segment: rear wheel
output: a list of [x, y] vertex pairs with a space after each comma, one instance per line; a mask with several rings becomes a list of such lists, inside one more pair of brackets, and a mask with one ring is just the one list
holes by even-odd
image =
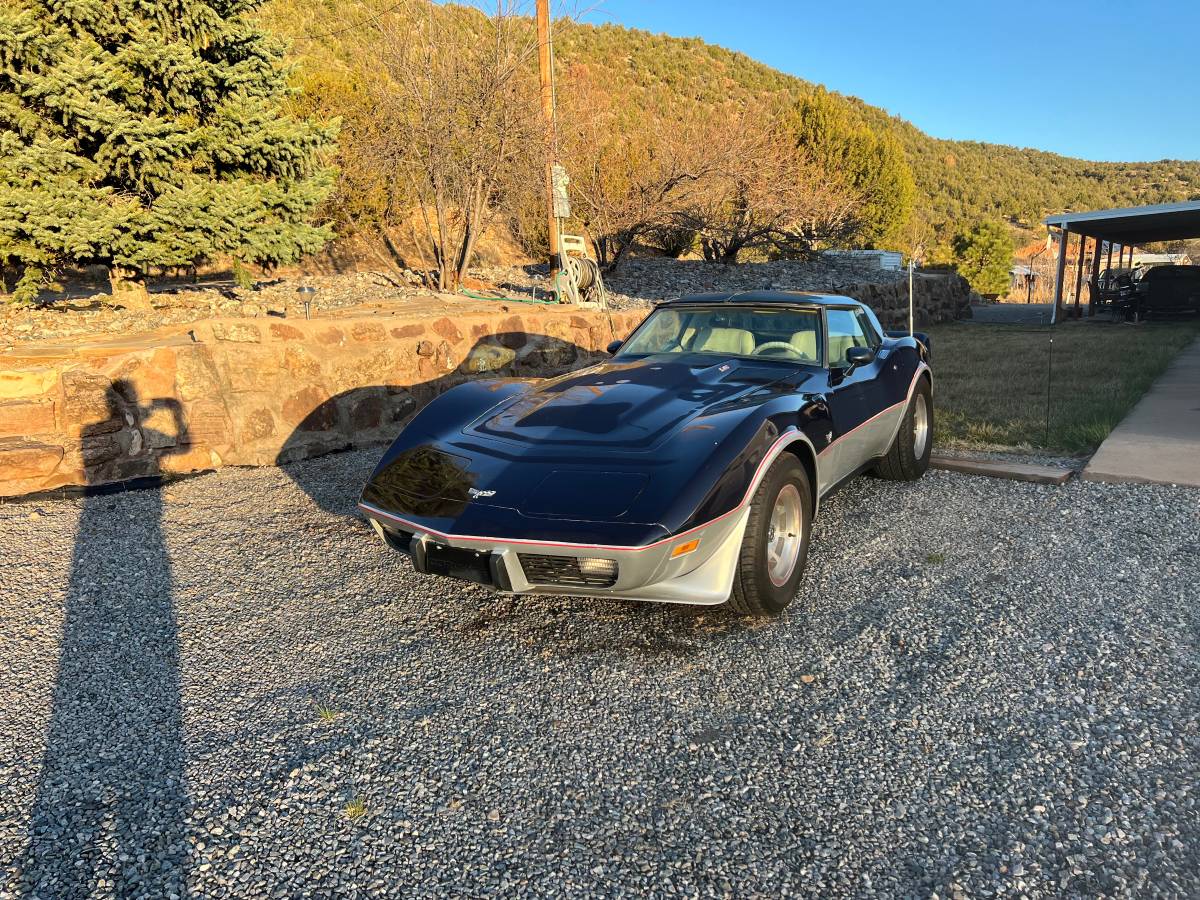
[[928, 468], [932, 445], [933, 425], [933, 407], [929, 382], [924, 378], [919, 378], [891, 448], [875, 467], [875, 473], [882, 478], [899, 481], [912, 481], [921, 478]]
[[794, 597], [806, 563], [813, 507], [811, 486], [804, 468], [796, 457], [785, 451], [771, 466], [754, 495], [729, 602], [731, 608], [738, 613], [759, 616], [777, 615], [790, 604]]

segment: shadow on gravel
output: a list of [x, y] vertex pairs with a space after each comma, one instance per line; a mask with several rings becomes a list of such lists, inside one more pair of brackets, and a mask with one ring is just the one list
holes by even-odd
[[[186, 847], [184, 829], [189, 806], [185, 788], [178, 640], [169, 560], [162, 530], [162, 491], [138, 491], [138, 522], [114, 521], [109, 493], [92, 492], [84, 498], [68, 582], [57, 676], [44, 757], [18, 882], [30, 896], [64, 898], [96, 895], [165, 897], [185, 894]], [[93, 484], [106, 481], [123, 453], [113, 452], [120, 442], [139, 441], [161, 447], [160, 433], [141, 425], [164, 410], [179, 435], [183, 428], [180, 406], [174, 400], [154, 400], [142, 406], [129, 383], [117, 382], [107, 392], [108, 419], [87, 427], [82, 437], [85, 470]]]
[[685, 661], [704, 653], [712, 644], [737, 637], [762, 626], [719, 607], [700, 607], [604, 599], [594, 600], [548, 595], [500, 596], [483, 607], [463, 605], [461, 620], [453, 628], [465, 636], [493, 640], [499, 635], [538, 654], [566, 660], [594, 656], [636, 657], [669, 664], [672, 660]]
[[[615, 652], [658, 657], [692, 657], [701, 651], [702, 645], [693, 639], [721, 629], [712, 627], [715, 620], [728, 618], [720, 612], [703, 614], [690, 607], [671, 607], [620, 600], [589, 601], [543, 595], [519, 597], [501, 595], [493, 603], [479, 610], [456, 628], [465, 635], [492, 633], [510, 627], [517, 630], [530, 642], [564, 659]], [[577, 604], [587, 604], [589, 626], [601, 626], [601, 635], [591, 628], [581, 635], [571, 634], [570, 624], [578, 615]]]

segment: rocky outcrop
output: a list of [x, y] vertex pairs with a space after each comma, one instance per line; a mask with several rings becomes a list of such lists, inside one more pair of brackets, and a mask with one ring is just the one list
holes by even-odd
[[517, 305], [478, 304], [467, 310], [452, 308], [416, 319], [383, 314], [309, 320], [288, 318], [214, 319], [136, 337], [54, 346], [23, 344], [0, 356], [0, 497], [69, 486], [96, 485], [147, 476], [197, 471], [227, 465], [274, 464], [342, 449], [380, 444], [395, 436], [402, 422], [431, 397], [468, 378], [492, 374], [541, 376], [595, 360], [614, 337], [625, 337], [645, 314], [641, 311], [607, 313]]

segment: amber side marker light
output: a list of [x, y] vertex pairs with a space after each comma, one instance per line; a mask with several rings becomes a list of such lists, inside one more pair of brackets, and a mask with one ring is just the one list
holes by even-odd
[[678, 545], [671, 551], [670, 558], [675, 558], [692, 553], [699, 547], [700, 539], [694, 539]]

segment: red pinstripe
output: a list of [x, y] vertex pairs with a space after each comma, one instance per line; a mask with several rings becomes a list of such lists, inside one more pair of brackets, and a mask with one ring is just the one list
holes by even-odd
[[[386, 518], [420, 532], [429, 533], [445, 539], [480, 543], [530, 545], [596, 550], [611, 552], [641, 552], [673, 542], [713, 525], [738, 512], [749, 503], [753, 493], [757, 488], [760, 476], [767, 465], [774, 461], [776, 448], [802, 434], [798, 429], [788, 429], [775, 441], [764, 455], [758, 466], [742, 501], [730, 510], [702, 524], [643, 546], [634, 547], [594, 544], [451, 534], [408, 520], [360, 501], [358, 507], [370, 516]], [[908, 402], [918, 378], [928, 367], [922, 363], [918, 368], [911, 381], [906, 400], [892, 405], [832, 441], [817, 454], [823, 453], [836, 442], [883, 415]]]

